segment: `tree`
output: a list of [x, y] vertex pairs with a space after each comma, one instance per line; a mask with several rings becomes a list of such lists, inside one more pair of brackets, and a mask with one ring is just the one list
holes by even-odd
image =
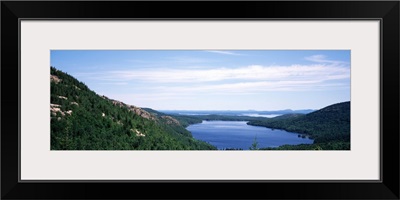
[[318, 145], [313, 149], [316, 150], [324, 150]]
[[251, 147], [250, 146], [249, 150], [259, 150], [257, 139], [257, 136], [255, 136], [254, 140]]

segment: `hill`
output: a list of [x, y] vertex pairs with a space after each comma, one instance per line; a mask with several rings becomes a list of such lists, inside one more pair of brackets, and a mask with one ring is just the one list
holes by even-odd
[[51, 122], [51, 150], [213, 150], [217, 148], [205, 142], [194, 139], [191, 134], [180, 121], [171, 116], [159, 113], [153, 113], [139, 107], [126, 104], [117, 100], [111, 99], [105, 96], [100, 96], [90, 89], [83, 83], [79, 81], [75, 78], [51, 66], [50, 82], [51, 82], [50, 118]]
[[152, 114], [158, 116], [162, 118], [167, 118], [172, 117], [177, 120], [179, 121], [180, 125], [184, 127], [185, 128], [190, 125], [192, 124], [201, 123], [202, 121], [203, 120], [199, 118], [194, 116], [190, 116], [171, 114], [169, 115], [165, 113], [161, 112], [148, 108], [143, 108], [143, 109]]
[[[314, 144], [320, 144], [329, 149], [333, 149], [337, 148], [342, 149], [350, 149], [350, 102], [344, 102], [335, 104], [326, 107], [308, 114], [291, 115], [284, 115], [269, 119], [251, 121], [247, 124], [251, 125], [262, 126], [270, 128], [279, 129], [304, 134], [314, 139]], [[334, 147], [335, 144], [341, 147]]]

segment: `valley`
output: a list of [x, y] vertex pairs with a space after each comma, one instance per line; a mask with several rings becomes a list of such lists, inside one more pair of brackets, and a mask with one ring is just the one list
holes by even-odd
[[[135, 105], [129, 105], [118, 100], [111, 99], [103, 95], [98, 95], [77, 79], [51, 66], [50, 82], [51, 86], [50, 112], [51, 128], [51, 150], [219, 150], [332, 150], [350, 150], [350, 102], [344, 102], [327, 106], [319, 110], [306, 109], [302, 110], [287, 110], [265, 111], [245, 110], [239, 111], [225, 110], [221, 111], [211, 110], [207, 111], [185, 110], [167, 110], [157, 111], [151, 108], [142, 108]], [[201, 132], [204, 124], [208, 125], [205, 132]], [[236, 140], [221, 145], [221, 140], [231, 141]], [[212, 137], [212, 133], [220, 136]]]

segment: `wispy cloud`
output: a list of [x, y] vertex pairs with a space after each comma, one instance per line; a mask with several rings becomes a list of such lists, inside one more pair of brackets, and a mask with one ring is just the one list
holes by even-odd
[[240, 56], [238, 55], [243, 55], [245, 54], [241, 54], [229, 51], [214, 50], [210, 50], [206, 52], [221, 54], [229, 55], [233, 55]]
[[203, 58], [194, 57], [188, 56], [175, 56], [173, 57], [169, 57], [165, 58], [166, 60], [160, 62], [164, 62], [166, 61], [175, 64], [184, 64], [186, 65], [191, 64], [206, 63], [214, 61], [214, 60]]
[[124, 85], [124, 88], [132, 94], [127, 100], [136, 99], [140, 104], [147, 105], [145, 102], [165, 100], [179, 100], [196, 101], [196, 98], [208, 98], [215, 96], [239, 95], [244, 97], [250, 95], [265, 94], [269, 92], [286, 92], [319, 91], [346, 90], [350, 90], [350, 68], [346, 67], [340, 67], [333, 65], [316, 64], [312, 65], [267, 66], [256, 65], [246, 66], [236, 68], [188, 69], [139, 69], [119, 71], [107, 71], [101, 72], [83, 73], [79, 75], [89, 79], [102, 82], [105, 84]]
[[197, 94], [195, 95], [208, 94], [206, 95], [215, 94], [217, 95], [222, 94], [241, 94], [246, 95], [250, 93], [254, 94], [275, 91], [308, 91], [312, 90], [314, 91], [325, 90], [328, 88], [346, 88], [349, 86], [344, 83], [326, 83], [322, 80], [304, 81], [296, 80], [294, 81], [267, 81], [249, 82], [231, 83], [223, 84], [201, 85], [188, 86], [156, 87], [152, 88], [153, 94], [164, 94], [167, 90], [168, 94], [177, 94], [181, 95], [190, 94]]
[[158, 58], [155, 58], [151, 60], [129, 59], [124, 60], [127, 64], [125, 65], [131, 65], [143, 67], [150, 67], [171, 68], [183, 67], [186, 68], [196, 68], [205, 67], [205, 65], [209, 66], [209, 65], [217, 63], [219, 63], [222, 61], [207, 58], [192, 56], [185, 56], [182, 55], [178, 56], [170, 56]]
[[176, 101], [193, 102], [223, 96], [227, 98], [237, 99], [243, 97], [260, 94], [268, 94], [271, 92], [292, 92], [315, 91], [326, 91], [327, 89], [342, 90], [349, 90], [349, 85], [342, 83], [324, 83], [317, 80], [315, 81], [291, 81], [269, 82], [265, 81], [257, 82], [247, 82], [228, 84], [204, 85], [187, 86], [163, 87], [149, 88], [149, 92], [143, 93], [140, 92], [128, 94], [126, 98], [120, 98], [129, 101], [134, 99], [139, 105], [147, 105], [153, 103], [160, 106], [160, 102], [166, 101], [172, 104]]
[[[51, 62], [56, 66], [64, 66], [60, 70], [67, 72], [86, 84], [97, 93], [134, 105], [162, 109], [258, 109], [315, 108], [350, 99], [350, 51], [280, 51], [259, 50], [249, 51], [239, 51], [226, 49], [204, 49], [200, 50], [137, 51], [118, 53], [114, 51], [88, 51], [84, 53], [77, 51], [58, 51], [52, 54]], [[69, 64], [77, 61], [77, 65]]]
[[304, 81], [345, 79], [350, 77], [350, 69], [345, 67], [328, 66], [321, 64], [317, 64], [315, 65], [302, 65], [280, 66], [265, 66], [255, 65], [236, 68], [193, 69], [164, 69], [156, 70], [138, 69], [134, 70], [112, 71], [88, 73], [81, 73], [77, 76], [84, 76], [89, 79], [107, 81], [136, 81], [154, 83], [199, 83], [206, 82], [229, 81], [233, 81], [237, 82], [244, 81], [252, 82], [257, 81], [281, 81], [286, 80], [291, 81], [300, 80]]
[[339, 65], [348, 64], [348, 62], [341, 61], [335, 60], [331, 60], [327, 59], [327, 56], [323, 55], [311, 55], [313, 56], [305, 57], [305, 61], [306, 60], [319, 63], [328, 63], [334, 65]]
[[105, 85], [128, 85], [128, 82], [101, 82], [98, 84]]

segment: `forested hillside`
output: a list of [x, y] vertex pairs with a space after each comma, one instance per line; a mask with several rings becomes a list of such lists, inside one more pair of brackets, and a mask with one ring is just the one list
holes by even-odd
[[71, 76], [51, 66], [51, 73], [50, 77], [51, 85], [51, 102], [50, 109], [51, 131], [51, 149], [54, 150], [213, 150], [217, 148], [205, 142], [194, 139], [189, 131], [185, 129], [186, 124], [181, 124], [181, 122], [173, 117], [167, 115], [153, 114], [136, 106], [128, 105], [122, 102], [99, 95], [92, 91], [83, 83]]
[[[308, 145], [309, 148], [335, 149], [350, 149], [350, 102], [344, 102], [331, 105], [317, 111], [308, 114], [290, 115], [284, 115], [269, 119], [251, 121], [247, 124], [251, 125], [262, 126], [270, 128], [279, 129], [304, 134], [314, 139], [314, 146]], [[297, 147], [288, 145], [277, 149], [291, 149]], [[304, 145], [300, 148], [307, 149], [307, 145]]]

